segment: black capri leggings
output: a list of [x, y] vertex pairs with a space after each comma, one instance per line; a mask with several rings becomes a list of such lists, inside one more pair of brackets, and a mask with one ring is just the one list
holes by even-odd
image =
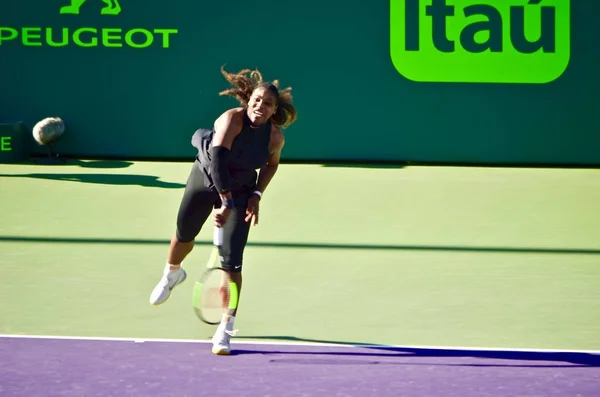
[[[177, 216], [177, 224], [176, 235], [179, 242], [189, 242], [194, 240], [211, 214], [213, 208], [219, 208], [221, 204], [221, 199], [214, 188], [206, 186], [204, 174], [198, 161], [196, 160], [189, 176]], [[232, 272], [240, 272], [243, 261], [243, 254], [249, 234], [250, 223], [244, 220], [250, 191], [232, 191], [235, 207], [223, 229], [223, 244], [221, 252], [223, 258], [222, 265], [225, 270]]]

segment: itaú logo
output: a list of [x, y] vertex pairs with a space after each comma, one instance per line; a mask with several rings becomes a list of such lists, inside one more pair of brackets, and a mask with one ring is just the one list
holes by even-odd
[[411, 80], [422, 82], [509, 83], [549, 83], [561, 76], [567, 68], [570, 60], [570, 0], [390, 0], [390, 48], [392, 61], [399, 73]]
[[[75, 22], [80, 22], [81, 17], [71, 18], [79, 15], [82, 7], [88, 0], [70, 0], [70, 4], [60, 7], [59, 14], [63, 16], [63, 20], [68, 22], [69, 26], [56, 28], [48, 27], [14, 27], [0, 26], [0, 47], [8, 45], [20, 45], [28, 47], [64, 47], [68, 46], [120, 48], [125, 47], [140, 49], [156, 46], [164, 48], [170, 48], [173, 36], [179, 33], [177, 28], [134, 28], [130, 29], [116, 28], [104, 28], [77, 26]], [[106, 5], [100, 11], [102, 16], [114, 17], [121, 14], [122, 8], [119, 0], [102, 0]]]

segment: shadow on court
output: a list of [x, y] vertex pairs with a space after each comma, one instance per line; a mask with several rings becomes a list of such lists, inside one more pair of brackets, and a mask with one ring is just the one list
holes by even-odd
[[[482, 247], [410, 245], [370, 244], [344, 244], [322, 243], [292, 243], [270, 242], [250, 242], [246, 245], [250, 247], [275, 248], [314, 249], [372, 250], [396, 251], [436, 251], [459, 252], [480, 252], [513, 253], [558, 254], [573, 254], [596, 255], [600, 254], [600, 249], [572, 248], [512, 247]], [[93, 244], [125, 244], [158, 245], [170, 244], [170, 240], [164, 239], [89, 238], [63, 237], [0, 236], [0, 241], [5, 241], [39, 243], [70, 243]], [[212, 241], [196, 240], [195, 245], [212, 246]]]
[[322, 164], [323, 167], [330, 168], [350, 168], [373, 169], [401, 169], [406, 167], [406, 164], [390, 164], [384, 163], [380, 164], [376, 163], [372, 164], [368, 164], [356, 163], [357, 164], [349, 163], [342, 163], [338, 164], [334, 163], [329, 163], [327, 164]]
[[[581, 352], [557, 352], [505, 350], [446, 349], [437, 348], [393, 347], [367, 343], [320, 340], [300, 338], [291, 336], [239, 336], [234, 339], [281, 341], [313, 343], [320, 343], [345, 347], [360, 346], [361, 352], [355, 349], [328, 351], [324, 347], [323, 351], [318, 351], [319, 346], [315, 346], [308, 352], [293, 349], [294, 345], [287, 346], [286, 349], [268, 350], [263, 350], [260, 345], [255, 345], [252, 350], [235, 348], [231, 355], [259, 354], [280, 355], [306, 355], [324, 357], [391, 358], [409, 358], [413, 357], [426, 358], [460, 358], [502, 360], [491, 363], [479, 362], [475, 363], [471, 361], [464, 363], [411, 363], [411, 365], [428, 365], [480, 367], [509, 367], [534, 368], [585, 367], [600, 367], [600, 354]], [[380, 361], [372, 361], [371, 364], [378, 364]], [[389, 360], [384, 363], [389, 365]], [[370, 351], [361, 351], [367, 349]]]
[[135, 185], [145, 187], [151, 187], [171, 189], [185, 188], [185, 184], [179, 183], [161, 181], [157, 176], [129, 174], [110, 174], [88, 173], [62, 173], [58, 174], [44, 173], [30, 173], [28, 174], [0, 174], [0, 177], [13, 178], [27, 178], [62, 181], [97, 184], [116, 185]]
[[293, 164], [314, 164], [319, 165], [323, 167], [330, 168], [350, 168], [373, 169], [400, 169], [404, 168], [409, 164], [405, 163], [379, 162], [347, 162], [349, 161], [342, 162], [338, 162], [325, 161], [321, 162], [311, 162], [307, 163], [299, 162]]
[[134, 163], [129, 161], [109, 160], [90, 160], [70, 159], [66, 158], [61, 161], [51, 162], [45, 157], [33, 157], [30, 162], [26, 163], [26, 165], [35, 165], [55, 167], [66, 166], [77, 166], [82, 168], [95, 169], [120, 169], [130, 167]]

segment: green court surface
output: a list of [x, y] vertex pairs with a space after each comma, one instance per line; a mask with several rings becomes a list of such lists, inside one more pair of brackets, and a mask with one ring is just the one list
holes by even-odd
[[[299, 340], [406, 345], [600, 350], [600, 170], [451, 167], [370, 167], [284, 164], [261, 201], [260, 225], [252, 230], [245, 257], [244, 284], [236, 327], [240, 338], [253, 339]], [[197, 238], [198, 244], [185, 264], [189, 277], [162, 307], [148, 305], [149, 294], [161, 275], [190, 163], [79, 161], [59, 166], [0, 164], [0, 333], [112, 337], [206, 339], [214, 329], [197, 321], [191, 306], [192, 287], [209, 255], [212, 227], [208, 223]]]

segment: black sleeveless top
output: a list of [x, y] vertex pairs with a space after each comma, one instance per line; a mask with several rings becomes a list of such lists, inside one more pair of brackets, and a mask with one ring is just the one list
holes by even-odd
[[[231, 191], [252, 189], [256, 186], [258, 174], [256, 170], [264, 166], [267, 162], [270, 154], [269, 149], [271, 129], [271, 121], [255, 128], [251, 126], [251, 122], [247, 114], [244, 110], [243, 125], [241, 132], [237, 135], [232, 144], [228, 161], [228, 167], [231, 178]], [[202, 129], [197, 130], [192, 138], [192, 145], [199, 150], [197, 161], [205, 176], [205, 187], [214, 187], [210, 172], [212, 141], [214, 130]]]

